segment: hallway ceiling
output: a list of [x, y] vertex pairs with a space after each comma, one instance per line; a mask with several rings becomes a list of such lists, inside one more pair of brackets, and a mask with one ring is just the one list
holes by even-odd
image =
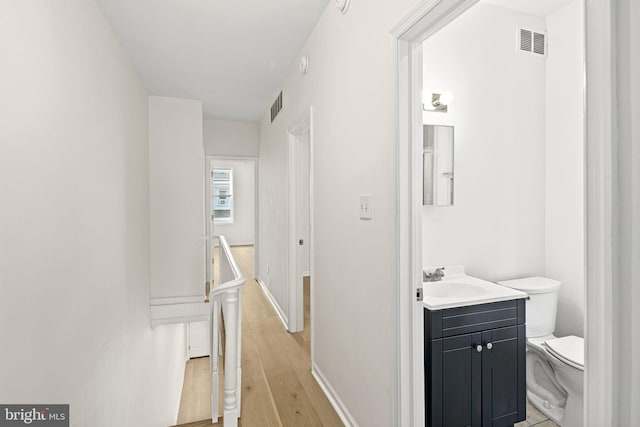
[[327, 4], [329, 0], [243, 0], [233, 1], [211, 0], [96, 0], [103, 11], [139, 73], [150, 94], [203, 100], [205, 117], [257, 122], [271, 105], [280, 89], [280, 85], [299, 51]]
[[482, 0], [481, 3], [489, 4], [512, 10], [519, 12], [545, 17], [549, 14], [565, 6], [575, 0]]

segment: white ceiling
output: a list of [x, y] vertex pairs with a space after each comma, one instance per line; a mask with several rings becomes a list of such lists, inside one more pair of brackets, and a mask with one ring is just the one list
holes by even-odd
[[544, 17], [553, 12], [570, 3], [575, 0], [482, 0], [481, 3], [489, 4], [516, 11]]
[[96, 0], [104, 12], [151, 94], [203, 100], [205, 116], [231, 120], [258, 121], [271, 105], [279, 91], [279, 87], [296, 56], [329, 0]]

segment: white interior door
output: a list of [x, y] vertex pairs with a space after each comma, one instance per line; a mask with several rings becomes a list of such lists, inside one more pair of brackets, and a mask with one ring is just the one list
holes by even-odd
[[210, 337], [211, 335], [209, 329], [210, 321], [199, 321], [197, 322], [192, 322], [188, 323], [188, 354], [189, 358], [193, 358], [209, 356], [210, 350]]
[[293, 126], [289, 131], [289, 169], [288, 177], [289, 207], [288, 211], [289, 233], [288, 278], [288, 328], [290, 332], [301, 332], [304, 328], [304, 297], [303, 276], [311, 274], [311, 177], [311, 121], [310, 116]]
[[296, 150], [297, 157], [296, 164], [297, 175], [296, 198], [297, 219], [296, 224], [298, 240], [296, 259], [296, 286], [298, 290], [297, 300], [298, 310], [298, 323], [300, 332], [304, 329], [304, 277], [310, 275], [310, 185], [309, 152], [309, 130], [304, 133], [299, 135]]

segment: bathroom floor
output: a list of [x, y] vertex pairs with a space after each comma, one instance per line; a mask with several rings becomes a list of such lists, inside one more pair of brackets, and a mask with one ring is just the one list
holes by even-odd
[[527, 400], [527, 418], [525, 421], [515, 424], [514, 427], [527, 427], [531, 426], [544, 427], [559, 427], [557, 424], [550, 420], [543, 414], [539, 411]]

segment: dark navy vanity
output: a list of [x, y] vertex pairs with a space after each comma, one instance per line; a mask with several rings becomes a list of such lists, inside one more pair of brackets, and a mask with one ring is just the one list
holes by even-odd
[[526, 335], [525, 326], [525, 298], [434, 310], [424, 308], [424, 348], [426, 427], [471, 427], [509, 426], [526, 419], [526, 394], [525, 361]]

